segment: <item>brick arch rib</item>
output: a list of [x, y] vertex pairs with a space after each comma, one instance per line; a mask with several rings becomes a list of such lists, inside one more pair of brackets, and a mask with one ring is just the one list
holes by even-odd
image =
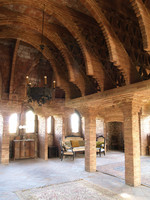
[[43, 10], [43, 6], [44, 4], [46, 5], [45, 12], [48, 14], [54, 15], [55, 18], [62, 23], [76, 39], [80, 47], [84, 57], [86, 65], [87, 73], [88, 75], [92, 75], [94, 74], [93, 69], [93, 64], [89, 49], [87, 47], [84, 39], [81, 35], [78, 27], [73, 21], [69, 11], [64, 5], [64, 8], [61, 4], [61, 6], [57, 3], [56, 3], [49, 1], [49, 2], [41, 0], [34, 0], [30, 1], [26, 0], [22, 0], [18, 1], [19, 0], [14, 0], [10, 2], [9, 0], [0, 0], [0, 6], [12, 4], [20, 4], [29, 5], [37, 9]]
[[12, 62], [11, 75], [10, 80], [9, 93], [9, 97], [10, 99], [10, 95], [14, 92], [13, 91], [14, 87], [13, 89], [14, 83], [14, 78], [15, 68], [17, 56], [17, 52], [19, 47], [20, 41], [21, 40], [17, 40], [15, 45], [13, 57]]
[[145, 51], [147, 51], [150, 55], [150, 27], [149, 29], [150, 25], [150, 15], [144, 4], [142, 0], [129, 0], [136, 15], [138, 20], [141, 31], [143, 42], [143, 46]]
[[[67, 53], [64, 45], [57, 33], [55, 32], [55, 28], [56, 29], [54, 25], [51, 25], [47, 23], [44, 24], [44, 30], [45, 28], [43, 35], [53, 43], [61, 53], [62, 57], [64, 57], [64, 59], [66, 63], [68, 69], [70, 82], [75, 82], [75, 77], [74, 72], [72, 66], [71, 60]], [[41, 34], [41, 28], [39, 20], [32, 18], [26, 15], [20, 13], [16, 13], [6, 8], [0, 8], [0, 10], [1, 14], [5, 15], [8, 19], [3, 19], [0, 21], [0, 25], [6, 25], [10, 23], [12, 24], [14, 23], [18, 23], [18, 22], [29, 27], [29, 28], [34, 30]], [[32, 23], [32, 27], [31, 25]]]
[[123, 74], [126, 81], [126, 84], [129, 84], [133, 82], [137, 81], [138, 77], [137, 71], [136, 70], [132, 64], [130, 58], [127, 53], [122, 44], [119, 40], [112, 28], [112, 27], [108, 21], [107, 20], [100, 8], [94, 0], [80, 0], [82, 4], [86, 7], [95, 19], [101, 28], [101, 29], [106, 40], [106, 43], [109, 51], [110, 61], [114, 63], [114, 65], [118, 67], [118, 68], [122, 73]]
[[[7, 38], [18, 39], [27, 43], [31, 45], [39, 51], [41, 51], [40, 47], [39, 46], [39, 41], [37, 41], [36, 35], [32, 35], [32, 36], [28, 34], [22, 32], [16, 31], [10, 31], [8, 32], [7, 30], [7, 34], [5, 31], [0, 33], [0, 38]], [[56, 79], [57, 86], [64, 90], [66, 95], [67, 100], [69, 97], [70, 99], [70, 91], [68, 83], [63, 79], [60, 76], [57, 70], [57, 67], [54, 60], [53, 56], [48, 49], [49, 48], [45, 48], [43, 52], [43, 54], [45, 57], [50, 63], [53, 69]], [[33, 38], [35, 39], [30, 39]]]

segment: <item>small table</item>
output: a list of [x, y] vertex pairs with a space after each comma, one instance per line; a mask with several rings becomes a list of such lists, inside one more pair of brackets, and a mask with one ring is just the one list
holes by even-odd
[[58, 157], [58, 147], [56, 146], [48, 146], [48, 158]]

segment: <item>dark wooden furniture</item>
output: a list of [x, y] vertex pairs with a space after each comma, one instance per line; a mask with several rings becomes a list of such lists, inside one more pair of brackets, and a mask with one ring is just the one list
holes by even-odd
[[48, 146], [48, 158], [57, 157], [58, 157], [58, 147], [56, 146]]
[[66, 149], [64, 145], [63, 145], [61, 141], [60, 145], [61, 149], [61, 158], [60, 156], [62, 162], [64, 156], [67, 157], [65, 156], [73, 157], [73, 159], [74, 161], [75, 153], [72, 148], [71, 146], [69, 149]]
[[35, 140], [33, 139], [25, 139], [23, 140], [13, 140], [14, 156], [14, 160], [17, 159], [33, 158], [37, 157], [36, 156], [35, 149]]
[[105, 141], [105, 137], [101, 135], [100, 137], [99, 135], [96, 139], [96, 141], [101, 143], [99, 147], [97, 148], [96, 146], [96, 152], [100, 154], [100, 157], [102, 152], [105, 156], [106, 145]]

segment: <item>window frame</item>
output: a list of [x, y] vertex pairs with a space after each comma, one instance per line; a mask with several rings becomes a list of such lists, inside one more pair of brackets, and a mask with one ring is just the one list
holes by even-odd
[[[25, 122], [26, 126], [26, 131], [27, 135], [29, 133], [35, 133], [35, 114], [32, 110], [28, 110], [25, 115], [25, 119], [26, 123]], [[31, 124], [31, 118], [30, 120], [28, 119], [27, 121], [27, 113], [29, 113], [29, 112], [33, 113], [34, 117], [33, 124], [32, 131], [30, 131], [32, 130], [28, 131], [28, 126], [27, 122], [28, 120]]]
[[[47, 124], [46, 131], [47, 129], [47, 134], [52, 134], [52, 116], [49, 116], [47, 119]], [[49, 129], [48, 126], [48, 121], [50, 118], [50, 127]], [[48, 130], [50, 129], [50, 133]]]
[[[17, 133], [18, 121], [18, 114], [16, 113], [14, 113], [9, 116], [9, 134], [16, 134]], [[14, 119], [13, 122], [11, 122], [10, 122], [12, 117], [15, 115], [16, 117], [15, 121], [16, 120], [15, 124], [16, 123], [15, 133], [14, 131], [13, 133], [10, 129], [11, 127], [10, 126], [14, 127]], [[10, 123], [13, 123], [12, 124], [11, 126]]]
[[[77, 112], [73, 112], [75, 113], [71, 114], [70, 121], [71, 125], [70, 123], [71, 127], [71, 132], [74, 133], [79, 133], [80, 131], [80, 117], [78, 113]], [[73, 120], [72, 122], [73, 118], [74, 118], [75, 121], [75, 117], [78, 122], [78, 127], [77, 131], [74, 130], [77, 129], [72, 127], [76, 125], [73, 125]], [[77, 122], [76, 121], [76, 123], [77, 123]]]

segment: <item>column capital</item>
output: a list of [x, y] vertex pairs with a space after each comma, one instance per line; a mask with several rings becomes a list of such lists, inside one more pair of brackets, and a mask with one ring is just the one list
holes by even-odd
[[119, 104], [119, 108], [121, 109], [124, 114], [130, 112], [135, 112], [136, 110], [137, 113], [141, 111], [142, 105], [142, 101], [141, 100], [136, 98], [135, 96], [134, 98], [130, 99], [132, 98], [124, 100]]
[[0, 112], [3, 117], [4, 119], [4, 117], [8, 117], [15, 112], [9, 111], [2, 111]]

